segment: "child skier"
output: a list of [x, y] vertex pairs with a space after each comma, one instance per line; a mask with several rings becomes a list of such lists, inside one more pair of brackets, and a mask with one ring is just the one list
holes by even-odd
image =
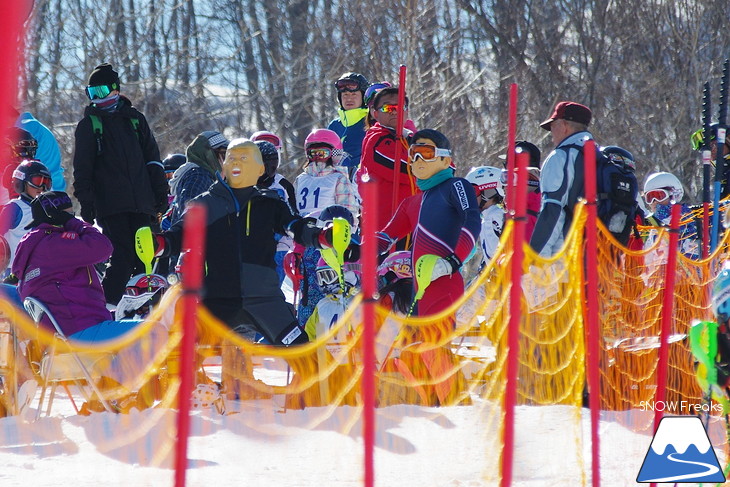
[[[43, 192], [51, 189], [52, 183], [51, 174], [44, 164], [36, 160], [27, 160], [20, 163], [12, 173], [12, 190], [19, 195], [0, 209], [0, 234], [4, 235], [10, 247], [10, 265], [12, 263], [18, 243], [27, 232], [25, 228], [32, 220], [31, 201]], [[9, 271], [4, 269], [2, 278], [7, 277]]]
[[466, 180], [472, 184], [476, 193], [482, 219], [480, 238], [480, 245], [483, 252], [483, 258], [479, 269], [484, 268], [495, 254], [503, 229], [505, 212], [501, 204], [504, 197], [504, 192], [501, 181], [502, 171], [492, 166], [482, 166], [472, 169], [466, 176]]

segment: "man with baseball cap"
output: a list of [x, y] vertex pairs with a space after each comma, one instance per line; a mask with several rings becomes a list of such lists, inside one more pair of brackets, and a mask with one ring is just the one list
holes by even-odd
[[594, 136], [587, 130], [592, 118], [591, 109], [581, 104], [570, 101], [561, 101], [555, 107], [550, 117], [539, 125], [544, 129], [551, 132], [553, 142], [556, 146], [543, 163], [540, 176], [540, 188], [542, 192], [541, 208], [530, 243], [533, 249], [543, 257], [549, 257], [557, 253], [563, 245], [565, 236], [571, 225], [574, 206], [583, 192], [584, 184], [584, 172], [582, 154], [583, 143], [587, 140], [592, 140]]

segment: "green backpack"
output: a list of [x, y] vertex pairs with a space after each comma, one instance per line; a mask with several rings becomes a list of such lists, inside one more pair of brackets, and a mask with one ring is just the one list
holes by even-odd
[[[89, 116], [92, 124], [92, 128], [96, 138], [97, 144], [97, 156], [101, 155], [103, 151], [102, 149], [103, 127], [102, 122], [98, 115], [91, 114]], [[139, 128], [140, 122], [138, 118], [130, 118], [130, 122], [140, 143], [141, 143], [141, 137]]]

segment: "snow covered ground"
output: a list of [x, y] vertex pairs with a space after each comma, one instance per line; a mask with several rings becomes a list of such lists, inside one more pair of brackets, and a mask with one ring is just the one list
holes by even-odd
[[[284, 410], [284, 397], [276, 396], [271, 400], [227, 402], [227, 414], [221, 415], [211, 409], [192, 413], [187, 480], [188, 486], [229, 485], [300, 487], [362, 485], [363, 455], [361, 411], [345, 405], [331, 412], [324, 408]], [[173, 486], [173, 444], [171, 436], [176, 418], [175, 410], [159, 408], [123, 415], [100, 413], [85, 417], [75, 415], [66, 396], [59, 392], [52, 417], [33, 421], [35, 402], [25, 418], [11, 417], [0, 419], [0, 486], [62, 487], [72, 482], [75, 487], [108, 486]], [[478, 487], [499, 485], [499, 431], [493, 419], [495, 405], [476, 397], [473, 405], [444, 408], [397, 405], [376, 410], [377, 431], [375, 455], [376, 486]], [[590, 485], [590, 426], [588, 410], [562, 406], [520, 406], [517, 410], [515, 435], [514, 487]], [[612, 487], [633, 485], [651, 441], [651, 435], [630, 432], [621, 413], [604, 413], [600, 428], [602, 447], [602, 485]], [[257, 376], [272, 381], [280, 380], [283, 369], [273, 362], [257, 368]]]

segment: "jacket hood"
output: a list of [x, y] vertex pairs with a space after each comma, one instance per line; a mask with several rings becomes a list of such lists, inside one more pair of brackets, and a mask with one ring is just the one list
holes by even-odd
[[221, 166], [215, 153], [211, 147], [207, 137], [205, 135], [199, 134], [187, 148], [186, 151], [186, 156], [187, 160], [207, 170], [213, 175], [217, 172], [221, 170]]

